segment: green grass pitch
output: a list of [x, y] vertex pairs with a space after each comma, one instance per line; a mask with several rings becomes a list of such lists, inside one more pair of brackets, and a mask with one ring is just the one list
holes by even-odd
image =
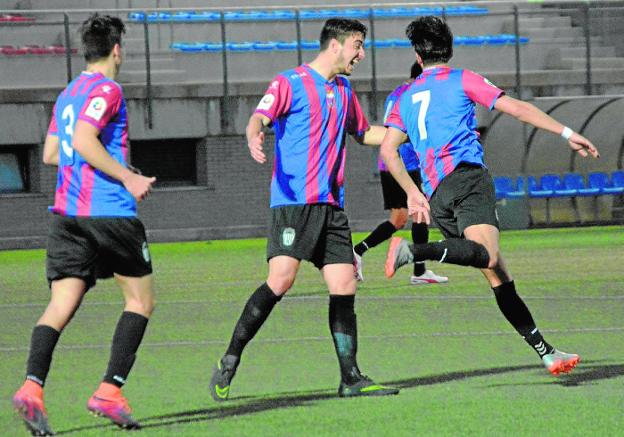
[[[338, 399], [336, 393], [340, 377], [327, 322], [327, 293], [320, 275], [311, 264], [303, 264], [295, 284], [248, 347], [231, 388], [231, 402], [218, 404], [210, 398], [207, 385], [214, 363], [224, 351], [235, 323], [249, 294], [266, 279], [265, 240], [216, 241], [151, 245], [158, 303], [125, 391], [146, 436], [330, 436], [612, 436], [624, 433], [624, 230], [620, 226], [503, 232], [500, 246], [518, 287], [547, 340], [563, 350], [581, 354], [582, 361], [572, 374], [556, 378], [547, 373], [537, 356], [501, 316], [488, 285], [477, 270], [429, 262], [428, 267], [451, 278], [447, 285], [409, 286], [407, 269], [389, 281], [382, 275], [386, 244], [369, 251], [364, 258], [364, 281], [358, 291], [359, 367], [376, 381], [403, 388], [397, 397]], [[46, 387], [46, 404], [52, 428], [60, 435], [90, 436], [121, 435], [117, 428], [86, 413], [86, 400], [97, 386], [106, 366], [113, 329], [124, 304], [114, 281], [101, 281], [87, 296], [71, 324], [66, 329], [57, 347]], [[44, 251], [0, 251], [0, 436], [27, 435], [23, 426], [13, 413], [10, 398], [23, 379], [31, 329], [48, 301]], [[431, 240], [440, 238], [432, 231]]]

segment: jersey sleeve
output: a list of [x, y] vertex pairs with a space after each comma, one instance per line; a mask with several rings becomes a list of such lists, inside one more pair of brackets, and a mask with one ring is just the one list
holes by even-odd
[[94, 87], [89, 94], [89, 95], [77, 118], [87, 122], [101, 130], [116, 116], [120, 108], [123, 99], [121, 89], [119, 86], [110, 82], [105, 82]]
[[465, 93], [472, 101], [492, 110], [498, 98], [502, 95], [504, 95], [504, 91], [497, 87], [486, 78], [469, 70], [463, 70], [462, 75], [462, 85]]
[[56, 104], [55, 104], [52, 112], [52, 116], [50, 122], [47, 133], [49, 135], [58, 136], [58, 130], [56, 118]]
[[369, 127], [369, 122], [364, 114], [356, 94], [352, 89], [351, 97], [351, 101], [349, 105], [347, 116], [347, 120], [346, 129], [349, 134], [359, 136], [363, 135], [367, 131]]
[[273, 122], [281, 116], [287, 113], [290, 109], [292, 101], [292, 88], [289, 82], [284, 76], [278, 75], [271, 83], [256, 108], [254, 112], [261, 114], [269, 118]]
[[400, 112], [400, 104], [401, 100], [400, 99], [395, 102], [386, 119], [384, 123], [384, 127], [392, 127], [400, 130], [405, 133], [407, 133], [407, 130], [402, 119]]

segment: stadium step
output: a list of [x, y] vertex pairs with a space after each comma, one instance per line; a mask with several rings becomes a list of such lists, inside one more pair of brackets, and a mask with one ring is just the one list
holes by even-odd
[[[597, 57], [591, 59], [591, 64], [592, 68], [603, 68], [607, 69], [612, 68], [624, 68], [624, 58], [618, 57]], [[583, 58], [563, 58], [560, 63], [559, 68], [568, 69], [586, 69], [586, 60]]]
[[520, 27], [520, 33], [522, 36], [526, 36], [532, 39], [537, 38], [551, 38], [574, 37], [584, 37], [583, 29], [575, 27], [562, 27], [528, 28], [524, 28]]
[[[151, 70], [151, 79], [152, 83], [178, 83], [186, 79], [186, 70], [168, 69], [166, 70]], [[122, 84], [136, 83], [145, 84], [146, 82], [146, 70], [124, 71], [123, 69], [119, 74], [117, 81]]]
[[[567, 16], [543, 16], [539, 17], [519, 17], [519, 28], [521, 32], [525, 29], [530, 28], [546, 28], [557, 27], [568, 28], [572, 27], [571, 17]], [[503, 33], [514, 33], [514, 22], [513, 18], [504, 19], [503, 26]]]

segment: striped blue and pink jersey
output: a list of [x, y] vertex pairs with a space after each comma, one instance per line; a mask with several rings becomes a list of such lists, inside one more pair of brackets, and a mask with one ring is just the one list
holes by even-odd
[[287, 205], [320, 204], [330, 204], [342, 208], [344, 204], [344, 173], [346, 149], [345, 134], [362, 135], [369, 126], [355, 94], [346, 78], [339, 76], [330, 81], [305, 64], [281, 73], [273, 80], [254, 112], [267, 116], [271, 120], [275, 134], [275, 153], [270, 202], [271, 208]]
[[120, 85], [100, 73], [83, 72], [69, 84], [57, 99], [49, 129], [48, 134], [58, 136], [60, 145], [57, 183], [54, 204], [50, 209], [52, 212], [66, 216], [97, 217], [131, 217], [136, 215], [136, 201], [120, 182], [97, 170], [85, 161], [83, 157], [72, 148], [73, 133], [78, 119], [89, 123], [100, 130], [99, 138], [108, 153], [121, 164], [126, 166], [128, 125], [126, 106]]
[[[399, 148], [399, 153], [407, 171], [411, 172], [414, 171], [419, 170], [419, 161], [411, 142], [407, 142], [402, 144]], [[404, 91], [408, 88], [412, 81], [403, 84], [398, 87], [390, 94], [387, 97], [384, 104], [385, 111], [383, 121], [386, 122], [396, 102]], [[378, 160], [378, 170], [381, 171], [387, 172], [388, 170], [385, 164], [379, 155]]]
[[399, 129], [408, 135], [419, 159], [424, 192], [427, 197], [431, 196], [444, 177], [451, 173], [462, 162], [471, 163], [484, 166], [482, 147], [479, 140], [475, 110], [475, 103], [482, 105], [492, 111], [497, 99], [505, 93], [483, 77], [469, 70], [461, 69], [454, 69], [444, 66], [427, 69], [410, 85], [395, 104], [384, 125]]

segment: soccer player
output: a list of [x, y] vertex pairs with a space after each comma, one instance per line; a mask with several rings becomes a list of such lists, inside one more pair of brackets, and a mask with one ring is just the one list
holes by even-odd
[[96, 283], [96, 279], [115, 276], [125, 298], [125, 307], [114, 333], [108, 367], [99, 387], [87, 403], [88, 411], [108, 418], [120, 427], [137, 429], [139, 425], [132, 417], [128, 403], [121, 391], [131, 369], [154, 305], [151, 262], [143, 225], [136, 217], [136, 203], [147, 196], [155, 179], [131, 172], [126, 164], [128, 127], [126, 106], [120, 85], [114, 81], [122, 62], [121, 37], [126, 28], [119, 18], [95, 13], [82, 24], [81, 35], [87, 68], [66, 87], [57, 98], [44, 146], [43, 163], [58, 165], [58, 176], [47, 246], [47, 276], [51, 291], [50, 302], [33, 329], [25, 382], [12, 398], [14, 406], [33, 435], [52, 435], [43, 401], [43, 389], [59, 336], [78, 308], [86, 292]]
[[[552, 118], [531, 104], [512, 98], [481, 76], [469, 70], [450, 68], [447, 64], [452, 55], [453, 36], [447, 24], [436, 16], [420, 17], [408, 25], [406, 33], [416, 51], [416, 59], [424, 68], [423, 72], [399, 98], [386, 122], [388, 130], [381, 146], [381, 155], [390, 171], [407, 193], [409, 213], [419, 222], [428, 223], [432, 215], [446, 239], [441, 242], [411, 245], [399, 238], [392, 238], [386, 262], [386, 275], [391, 277], [400, 266], [416, 261], [431, 260], [480, 268], [492, 288], [499, 308], [509, 322], [541, 358], [546, 368], [554, 375], [570, 372], [579, 361], [579, 356], [558, 350], [546, 341], [538, 329], [527, 307], [517, 293], [514, 282], [500, 253], [498, 223], [495, 212], [495, 198], [493, 182], [483, 162], [483, 150], [476, 131], [475, 103], [510, 114], [519, 120], [562, 136], [573, 150], [584, 156], [600, 157], [598, 151], [590, 141]], [[424, 195], [410, 178], [396, 152], [408, 135], [420, 159]]]
[[[408, 220], [407, 197], [405, 192], [388, 171], [381, 157], [378, 158], [378, 166], [384, 202], [384, 209], [390, 210], [390, 218], [376, 227], [364, 240], [354, 246], [356, 272], [356, 276], [359, 281], [363, 281], [362, 265], [362, 257], [367, 250], [374, 247], [392, 237], [395, 232], [405, 226]], [[421, 179], [418, 158], [411, 144], [407, 142], [400, 146], [399, 153], [409, 175], [417, 186], [421, 185]], [[413, 264], [413, 274], [410, 278], [410, 284], [415, 285], [441, 283], [449, 282], [447, 277], [437, 275], [430, 270], [426, 269], [424, 261], [418, 261]], [[385, 109], [384, 123], [396, 101], [422, 71], [421, 65], [415, 61], [410, 70], [410, 79], [398, 87], [387, 97], [384, 105]], [[416, 244], [429, 242], [428, 224], [412, 222], [411, 231], [412, 241]]]
[[345, 159], [345, 134], [350, 133], [360, 144], [379, 145], [386, 130], [381, 126], [369, 126], [348, 80], [340, 75], [350, 75], [355, 67], [365, 57], [364, 44], [367, 28], [357, 20], [331, 19], [325, 23], [320, 36], [320, 52], [312, 62], [278, 74], [273, 80], [248, 122], [246, 133], [251, 157], [259, 163], [266, 163], [266, 156], [263, 147], [265, 126], [272, 126], [275, 133], [275, 157], [271, 191], [271, 226], [267, 250], [269, 269], [267, 280], [255, 290], [247, 302], [237, 323], [225, 355], [217, 362], [209, 386], [213, 398], [217, 401], [226, 400], [244, 348], [258, 331], [274, 307], [293, 284], [302, 259], [311, 261], [321, 272], [329, 290], [329, 324], [340, 366], [341, 378], [338, 393], [341, 397], [397, 394], [399, 390], [379, 385], [360, 372], [356, 361], [357, 343], [356, 315], [354, 309], [356, 286], [352, 241], [347, 217], [343, 210], [343, 186]]

